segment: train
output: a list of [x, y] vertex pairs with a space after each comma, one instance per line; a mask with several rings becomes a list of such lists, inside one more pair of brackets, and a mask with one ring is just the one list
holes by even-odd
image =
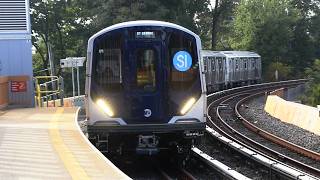
[[225, 89], [227, 89], [239, 86], [254, 84], [261, 82], [261, 56], [255, 52], [245, 51], [218, 51], [202, 50], [202, 59], [204, 67], [206, 86], [208, 92], [213, 92]]
[[85, 104], [87, 123], [87, 128], [89, 139], [100, 151], [108, 153], [127, 154], [134, 153], [146, 155], [151, 155], [166, 151], [173, 151], [179, 153], [184, 153], [190, 151], [190, 147], [196, 144], [204, 133], [206, 122], [206, 87], [201, 58], [201, 41], [198, 35], [181, 26], [167, 22], [142, 20], [116, 24], [106, 28], [93, 35], [88, 41], [87, 54], [87, 68], [86, 77]]

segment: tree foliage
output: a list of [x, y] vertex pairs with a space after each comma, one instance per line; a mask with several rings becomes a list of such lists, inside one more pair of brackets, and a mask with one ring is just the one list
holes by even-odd
[[267, 67], [272, 62], [279, 62], [286, 63], [290, 60], [288, 56], [290, 49], [290, 44], [293, 40], [294, 34], [294, 27], [300, 17], [299, 12], [286, 0], [242, 0], [236, 11], [236, 15], [234, 23], [234, 30], [233, 35], [230, 39], [231, 43], [233, 49], [242, 50], [250, 50], [258, 52], [263, 58], [263, 67]]
[[304, 97], [305, 101], [309, 104], [313, 106], [320, 105], [320, 67], [320, 59], [316, 59], [313, 64], [312, 67], [306, 68], [306, 73], [311, 80], [310, 86], [307, 90], [306, 97]]
[[[57, 74], [65, 76], [67, 93], [70, 88], [68, 70], [64, 72], [59, 68], [59, 60], [66, 57], [77, 56], [85, 56], [87, 40], [92, 35], [102, 29], [113, 24], [133, 20], [160, 20], [179, 24], [199, 34], [204, 49], [221, 50], [248, 50], [258, 52], [262, 57], [263, 69], [266, 81], [273, 79], [275, 70], [279, 71], [279, 78], [284, 79], [304, 76], [304, 68], [312, 66], [313, 59], [320, 58], [320, 2], [313, 0], [173, 0], [76, 0], [30, 0], [33, 35], [32, 41], [37, 53], [33, 55], [35, 72], [48, 68], [49, 58], [48, 47], [52, 46], [52, 52]], [[80, 77], [84, 80], [84, 71]]]
[[[266, 75], [266, 77], [269, 78], [265, 80], [269, 81], [279, 81], [288, 79], [288, 78], [292, 71], [292, 66], [279, 62], [271, 62], [267, 68]], [[277, 72], [277, 76], [276, 74]]]

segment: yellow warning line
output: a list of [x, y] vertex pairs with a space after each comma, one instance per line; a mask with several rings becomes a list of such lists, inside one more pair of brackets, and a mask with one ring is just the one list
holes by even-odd
[[85, 171], [81, 166], [72, 152], [64, 143], [59, 131], [59, 121], [61, 121], [61, 117], [64, 111], [64, 109], [62, 108], [58, 108], [51, 120], [49, 126], [50, 131], [49, 132], [53, 147], [58, 154], [65, 167], [72, 178], [73, 179], [85, 180], [90, 179], [86, 172]]

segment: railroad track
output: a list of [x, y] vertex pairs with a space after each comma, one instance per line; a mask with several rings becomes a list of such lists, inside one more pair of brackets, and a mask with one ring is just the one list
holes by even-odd
[[231, 168], [214, 158], [210, 156], [204, 152], [199, 149], [195, 147], [193, 147], [192, 150], [193, 153], [201, 160], [207, 164], [211, 167], [215, 169], [214, 170], [220, 173], [221, 174], [221, 178], [226, 179], [238, 179], [245, 180], [249, 180], [251, 179], [247, 177], [242, 174]]
[[161, 175], [162, 175], [164, 179], [169, 180], [177, 180], [175, 179], [184, 180], [194, 180], [198, 179], [196, 178], [190, 173], [185, 169], [183, 168], [159, 168], [159, 171]]
[[[270, 91], [282, 87], [288, 87], [297, 85], [306, 82], [306, 80], [293, 80], [295, 81], [278, 82], [238, 88], [220, 92], [207, 96], [210, 103], [208, 107], [208, 123], [212, 128], [208, 127], [207, 130], [211, 135], [217, 135], [216, 139], [221, 139], [220, 135], [227, 138], [242, 148], [246, 148], [253, 153], [249, 157], [254, 157], [253, 154], [257, 154], [261, 155], [271, 161], [272, 161], [273, 165], [269, 163], [264, 163], [264, 164], [289, 177], [294, 178], [305, 176], [309, 176], [309, 175], [300, 171], [292, 170], [295, 169], [287, 166], [281, 168], [282, 170], [277, 169], [283, 165], [278, 161], [285, 162], [290, 165], [303, 170], [316, 176], [320, 177], [320, 170], [299, 161], [280, 152], [288, 151], [288, 149], [301, 153], [309, 157], [318, 158], [313, 155], [308, 155], [305, 150], [298, 150], [296, 146], [293, 149], [292, 143], [289, 145], [283, 145], [289, 142], [281, 141], [281, 146], [286, 148], [278, 149], [273, 146], [280, 146], [274, 143], [270, 146], [264, 145], [271, 142], [268, 140], [274, 139], [274, 137], [264, 132], [256, 127], [253, 127], [251, 123], [245, 120], [241, 115], [238, 110], [241, 103], [262, 93], [265, 91]], [[269, 142], [252, 132], [255, 132], [259, 134], [263, 134]], [[256, 161], [261, 161], [261, 158], [256, 158]], [[279, 138], [275, 141], [279, 142]]]
[[235, 112], [238, 118], [244, 125], [246, 127], [257, 134], [258, 134], [266, 139], [267, 139], [282, 146], [291, 150], [309, 157], [318, 161], [320, 160], [320, 153], [315, 152], [305, 148], [292, 143], [286, 140], [272, 134], [258, 127], [251, 123], [245, 118], [243, 117], [239, 111], [240, 106], [245, 102], [248, 101], [248, 100], [261, 95], [261, 93], [257, 93], [243, 98], [239, 101], [237, 103], [235, 106]]

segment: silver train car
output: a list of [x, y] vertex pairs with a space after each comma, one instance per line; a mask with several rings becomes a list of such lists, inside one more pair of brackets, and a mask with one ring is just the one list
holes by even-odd
[[162, 151], [174, 149], [181, 153], [189, 151], [192, 144], [200, 138], [205, 130], [206, 104], [206, 91], [202, 66], [200, 59], [201, 42], [199, 36], [185, 28], [171, 23], [156, 21], [134, 21], [118, 24], [105, 28], [91, 37], [88, 42], [86, 89], [86, 111], [89, 140], [102, 151], [113, 153], [134, 153], [151, 155]]
[[203, 61], [206, 84], [208, 92], [212, 92], [239, 86], [259, 83], [261, 80], [261, 56], [256, 53], [247, 51], [216, 51], [202, 50], [202, 61]]

